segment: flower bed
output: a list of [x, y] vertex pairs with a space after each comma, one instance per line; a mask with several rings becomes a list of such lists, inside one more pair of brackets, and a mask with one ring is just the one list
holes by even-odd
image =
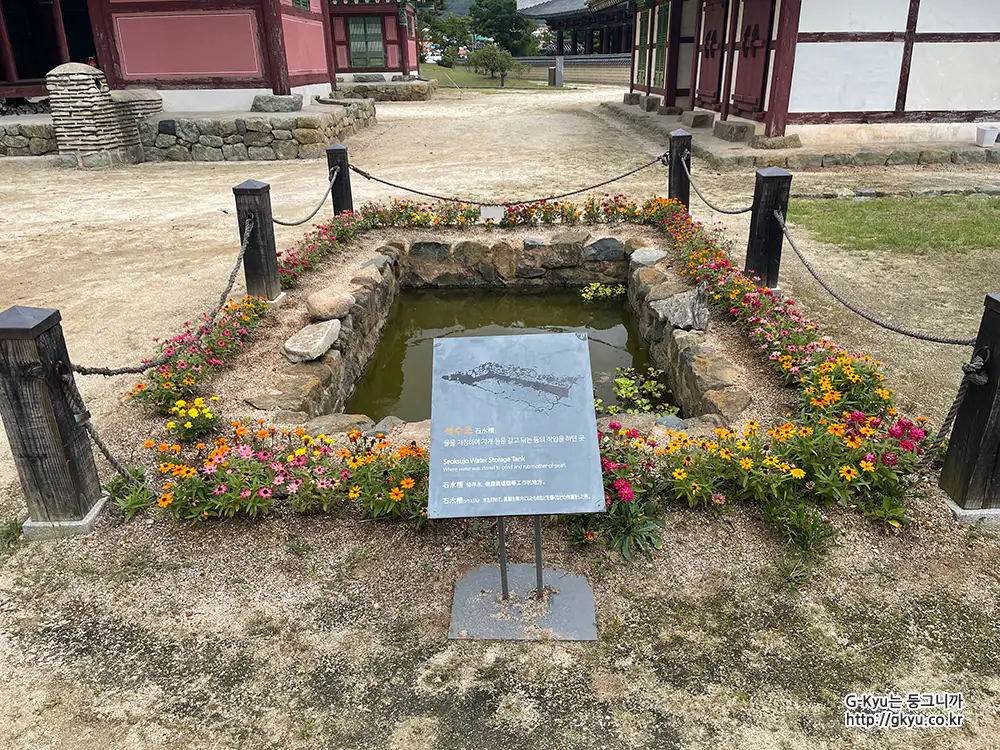
[[[710, 297], [742, 326], [750, 343], [800, 395], [798, 418], [766, 429], [754, 424], [717, 430], [713, 439], [699, 439], [671, 430], [659, 441], [616, 424], [600, 437], [606, 494], [607, 513], [570, 518], [569, 539], [583, 544], [606, 543], [626, 558], [655, 549], [660, 544], [660, 516], [667, 503], [723, 513], [739, 502], [758, 506], [764, 519], [800, 549], [820, 550], [836, 532], [822, 511], [832, 503], [855, 510], [896, 531], [905, 519], [905, 494], [919, 458], [929, 440], [925, 425], [899, 417], [876, 358], [851, 353], [822, 336], [819, 326], [805, 317], [793, 303], [737, 269], [712, 233], [690, 219], [677, 202], [655, 197], [640, 204], [620, 196], [589, 197], [584, 203], [547, 202], [506, 208], [500, 227], [561, 223], [633, 223], [660, 227], [677, 252], [682, 274], [708, 287]], [[371, 517], [426, 522], [426, 452], [416, 445], [395, 453], [382, 437], [369, 444], [353, 435], [354, 450], [333, 451], [327, 436], [294, 435], [305, 443], [293, 449], [290, 433], [261, 425], [255, 437], [200, 448], [187, 464], [166, 463], [171, 484], [157, 502], [177, 517], [202, 519], [267, 512], [280, 499], [297, 511], [324, 510], [352, 501]], [[473, 226], [479, 218], [478, 208], [451, 203], [437, 206], [408, 201], [369, 203], [312, 230], [296, 247], [282, 255], [283, 285], [292, 285], [302, 273], [362, 231], [384, 227]], [[178, 358], [152, 374], [153, 386], [136, 387], [130, 395], [164, 406], [180, 395], [194, 394], [199, 377], [177, 380]], [[193, 373], [223, 364], [209, 336], [207, 345], [190, 344], [185, 355]], [[187, 325], [185, 332], [163, 344], [182, 354], [193, 329]], [[209, 475], [225, 469], [227, 479], [213, 485]], [[232, 328], [231, 316], [226, 330], [242, 338], [249, 328]], [[242, 312], [258, 303], [244, 299]]]

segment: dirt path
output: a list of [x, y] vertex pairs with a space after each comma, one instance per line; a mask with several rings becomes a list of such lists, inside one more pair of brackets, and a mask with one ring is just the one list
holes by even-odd
[[[857, 516], [833, 513], [845, 535], [812, 583], [791, 591], [775, 568], [784, 546], [755, 516], [740, 509], [718, 522], [683, 510], [668, 514], [667, 548], [652, 561], [615, 569], [603, 557], [567, 549], [560, 526], [546, 526], [548, 564], [591, 575], [597, 597], [601, 644], [450, 644], [446, 639], [452, 586], [459, 575], [493, 557], [492, 534], [474, 525], [448, 524], [419, 535], [397, 526], [360, 523], [347, 511], [317, 518], [289, 517], [188, 527], [154, 516], [127, 524], [108, 518], [92, 537], [29, 546], [0, 561], [0, 745], [6, 747], [223, 748], [569, 749], [985, 748], [1000, 731], [997, 620], [999, 541], [954, 527], [939, 502], [922, 497], [911, 508], [917, 522], [899, 537], [883, 538]], [[0, 287], [3, 303], [60, 307], [71, 354], [79, 363], [124, 364], [150, 352], [149, 341], [213, 304], [238, 245], [230, 187], [250, 177], [271, 182], [278, 217], [302, 216], [322, 193], [322, 163], [157, 164], [103, 172], [66, 171], [44, 160], [0, 159], [0, 251], [5, 262]], [[664, 145], [597, 114], [597, 104], [618, 92], [588, 90], [559, 94], [444, 95], [431, 102], [380, 106], [378, 127], [348, 141], [353, 162], [390, 180], [475, 199], [528, 198], [596, 182], [659, 154]], [[979, 316], [984, 273], [968, 271], [968, 258], [932, 269], [885, 267], [885, 259], [853, 257], [805, 239], [802, 244], [875, 308], [890, 301], [901, 322], [919, 323], [902, 303], [918, 284], [928, 326], [964, 333]], [[846, 344], [878, 353], [903, 375], [898, 387], [930, 411], [943, 401], [956, 357], [897, 345], [829, 307], [790, 261], [782, 283]], [[854, 690], [956, 690], [966, 694], [967, 726], [959, 731], [871, 733], [843, 729], [841, 699]], [[797, 174], [797, 184], [860, 187], [902, 182], [945, 187], [971, 179], [964, 170]], [[83, 378], [80, 385], [99, 423], [122, 420], [121, 393], [129, 383]], [[750, 201], [752, 175], [704, 176], [710, 194], [730, 206]], [[0, 443], [0, 522], [23, 510], [8, 448]], [[665, 173], [656, 167], [616, 187], [632, 196], [665, 192]], [[531, 559], [530, 528], [515, 521], [510, 532], [512, 560]], [[388, 189], [354, 178], [355, 201], [391, 195]], [[727, 220], [723, 228], [739, 248], [746, 234], [745, 220]], [[277, 227], [279, 246], [289, 246], [301, 233]], [[905, 286], [888, 282], [907, 273], [916, 274]], [[694, 217], [715, 220], [699, 203]]]

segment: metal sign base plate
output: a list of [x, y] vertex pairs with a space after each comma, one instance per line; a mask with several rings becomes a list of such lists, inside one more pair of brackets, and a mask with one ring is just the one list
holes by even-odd
[[594, 593], [585, 576], [547, 568], [543, 568], [544, 601], [537, 598], [535, 567], [529, 564], [511, 564], [508, 570], [510, 594], [506, 602], [501, 599], [499, 570], [493, 566], [483, 566], [470, 572], [456, 583], [449, 634], [449, 639], [486, 640], [547, 640], [594, 641], [598, 640]]

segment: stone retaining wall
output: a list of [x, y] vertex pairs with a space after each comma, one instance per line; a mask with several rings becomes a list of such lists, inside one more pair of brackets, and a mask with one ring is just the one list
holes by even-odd
[[37, 156], [54, 153], [58, 151], [54, 127], [49, 123], [16, 123], [8, 122], [0, 125], [0, 156]]
[[366, 74], [357, 74], [353, 82], [338, 82], [336, 95], [349, 99], [370, 99], [381, 102], [390, 101], [425, 101], [432, 98], [438, 87], [437, 79], [423, 80], [402, 80], [403, 76], [393, 76], [393, 81], [385, 81], [381, 74], [374, 74], [366, 77], [372, 78], [377, 77], [382, 81], [359, 81], [358, 77]]
[[254, 116], [236, 117], [217, 116], [194, 119], [176, 118], [165, 116], [140, 122], [139, 131], [146, 161], [263, 161], [321, 157], [327, 146], [374, 124], [376, 114], [374, 100], [328, 100], [336, 104], [298, 113], [260, 113]]
[[734, 421], [751, 402], [750, 396], [738, 383], [738, 374], [733, 365], [705, 341], [709, 311], [702, 291], [688, 286], [672, 270], [667, 253], [632, 240], [624, 244], [612, 236], [593, 239], [586, 228], [559, 231], [549, 240], [526, 237], [516, 249], [509, 241], [485, 242], [437, 237], [420, 237], [408, 242], [391, 242], [352, 279], [349, 289], [332, 288], [310, 295], [306, 306], [314, 322], [284, 343], [282, 355], [295, 362], [262, 392], [246, 398], [250, 406], [274, 412], [272, 419], [284, 423], [302, 423], [317, 416], [342, 411], [375, 348], [397, 291], [404, 287], [488, 287], [528, 289], [547, 286], [578, 286], [595, 281], [627, 284], [629, 299], [655, 363], [665, 372], [675, 400], [688, 418], [716, 415], [711, 424]]

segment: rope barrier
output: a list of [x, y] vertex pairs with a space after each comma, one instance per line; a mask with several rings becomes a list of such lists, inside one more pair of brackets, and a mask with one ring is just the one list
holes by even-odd
[[292, 227], [304, 224], [313, 218], [319, 211], [325, 203], [339, 174], [340, 166], [338, 165], [332, 169], [328, 186], [323, 196], [312, 212], [302, 220], [291, 222], [283, 221], [272, 217], [272, 223], [282, 226]]
[[779, 211], [775, 210], [774, 215], [791, 247], [812, 277], [838, 302], [856, 314], [874, 324], [883, 328], [915, 339], [937, 343], [961, 346], [974, 346], [976, 339], [963, 339], [947, 337], [941, 337], [904, 328], [885, 321], [878, 317], [863, 310], [840, 295], [824, 280], [808, 261], [790, 234], [784, 218]]
[[991, 355], [989, 349], [982, 349], [974, 354], [970, 362], [962, 365], [963, 377], [955, 399], [937, 435], [929, 447], [927, 455], [933, 456], [948, 437], [959, 409], [964, 399], [967, 390], [970, 384], [979, 385], [987, 385], [988, 377], [984, 371], [985, 365]]
[[[246, 219], [241, 245], [236, 262], [230, 274], [227, 285], [221, 295], [218, 303], [208, 316], [205, 324], [200, 327], [192, 343], [198, 343], [211, 328], [212, 324], [226, 302], [232, 290], [244, 258], [255, 221], [254, 215], [250, 214]], [[136, 366], [125, 366], [116, 368], [83, 366], [76, 364], [66, 366], [73, 372], [83, 375], [101, 375], [107, 377], [126, 374], [140, 374], [165, 363], [171, 358], [165, 354], [157, 358]]]
[[691, 156], [690, 151], [685, 151], [685, 157], [680, 162], [687, 176], [689, 183], [694, 190], [697, 196], [707, 205], [716, 212], [731, 215], [737, 215], [750, 212], [753, 208], [752, 206], [742, 209], [726, 209], [715, 205], [706, 198], [694, 181], [687, 164], [687, 159]]
[[459, 203], [483, 207], [519, 206], [560, 199], [599, 188], [633, 175], [658, 163], [666, 165], [669, 152], [665, 152], [664, 154], [649, 162], [629, 171], [612, 178], [596, 184], [565, 193], [532, 200], [514, 201], [502, 203], [474, 201], [438, 195], [397, 184], [375, 176], [353, 165], [348, 165], [352, 171], [368, 180], [374, 181], [384, 185], [435, 200], [454, 203]]

